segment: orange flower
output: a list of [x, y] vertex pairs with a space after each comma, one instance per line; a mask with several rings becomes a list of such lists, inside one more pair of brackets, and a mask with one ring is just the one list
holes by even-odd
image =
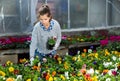
[[7, 78], [6, 81], [15, 81], [15, 79], [13, 78]]
[[22, 63], [23, 63], [23, 59], [20, 59], [19, 62]]
[[110, 54], [108, 50], [109, 49], [105, 49], [105, 56], [108, 56]]
[[20, 59], [19, 62], [21, 63], [25, 63], [27, 61], [24, 57], [24, 59]]
[[106, 69], [102, 71], [105, 72], [106, 72], [106, 73], [110, 70]]
[[85, 53], [81, 53], [83, 54], [80, 56], [85, 57]]
[[80, 71], [84, 76], [86, 73], [86, 69], [81, 69]]
[[87, 51], [87, 49], [83, 49], [84, 53], [88, 52]]
[[49, 80], [50, 76], [48, 73], [46, 77], [45, 76], [46, 80]]
[[32, 68], [32, 69], [37, 70], [38, 68], [38, 66], [34, 65]]
[[55, 76], [56, 75], [56, 71], [53, 71], [52, 74], [52, 76]]
[[86, 81], [92, 81], [92, 79], [90, 75], [91, 74], [85, 74], [84, 76]]
[[109, 73], [107, 72], [110, 70], [106, 69], [104, 71], [103, 69], [103, 74]]

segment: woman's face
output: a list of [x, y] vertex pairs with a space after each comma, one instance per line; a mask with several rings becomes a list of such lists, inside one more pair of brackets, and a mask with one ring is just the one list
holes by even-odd
[[41, 23], [45, 26], [49, 25], [50, 23], [50, 17], [48, 17], [48, 14], [44, 14], [46, 15], [40, 15], [39, 19]]

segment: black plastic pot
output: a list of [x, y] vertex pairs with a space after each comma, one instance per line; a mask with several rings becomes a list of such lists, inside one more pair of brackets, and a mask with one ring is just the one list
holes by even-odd
[[47, 48], [48, 50], [52, 50], [55, 44], [52, 44], [52, 45], [48, 43], [47, 44]]

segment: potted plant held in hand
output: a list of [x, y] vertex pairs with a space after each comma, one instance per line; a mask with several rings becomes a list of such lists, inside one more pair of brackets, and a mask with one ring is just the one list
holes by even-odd
[[56, 37], [51, 37], [49, 38], [48, 39], [47, 44], [47, 48], [48, 50], [52, 50], [55, 45], [56, 41]]

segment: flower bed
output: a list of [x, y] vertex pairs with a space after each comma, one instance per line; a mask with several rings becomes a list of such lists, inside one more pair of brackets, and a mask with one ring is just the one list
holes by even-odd
[[78, 51], [78, 52], [75, 56], [71, 56], [66, 53], [65, 56], [63, 56], [55, 55], [54, 58], [47, 57], [45, 58], [41, 61], [40, 62], [37, 56], [33, 61], [31, 65], [30, 62], [30, 61], [26, 59], [20, 59], [20, 62], [17, 64], [13, 64], [13, 63], [9, 61], [5, 64], [0, 65], [0, 81], [119, 81], [120, 79], [120, 52], [115, 50], [110, 50], [106, 48], [108, 46], [97, 49], [99, 50], [88, 49], [84, 49], [83, 52]]

